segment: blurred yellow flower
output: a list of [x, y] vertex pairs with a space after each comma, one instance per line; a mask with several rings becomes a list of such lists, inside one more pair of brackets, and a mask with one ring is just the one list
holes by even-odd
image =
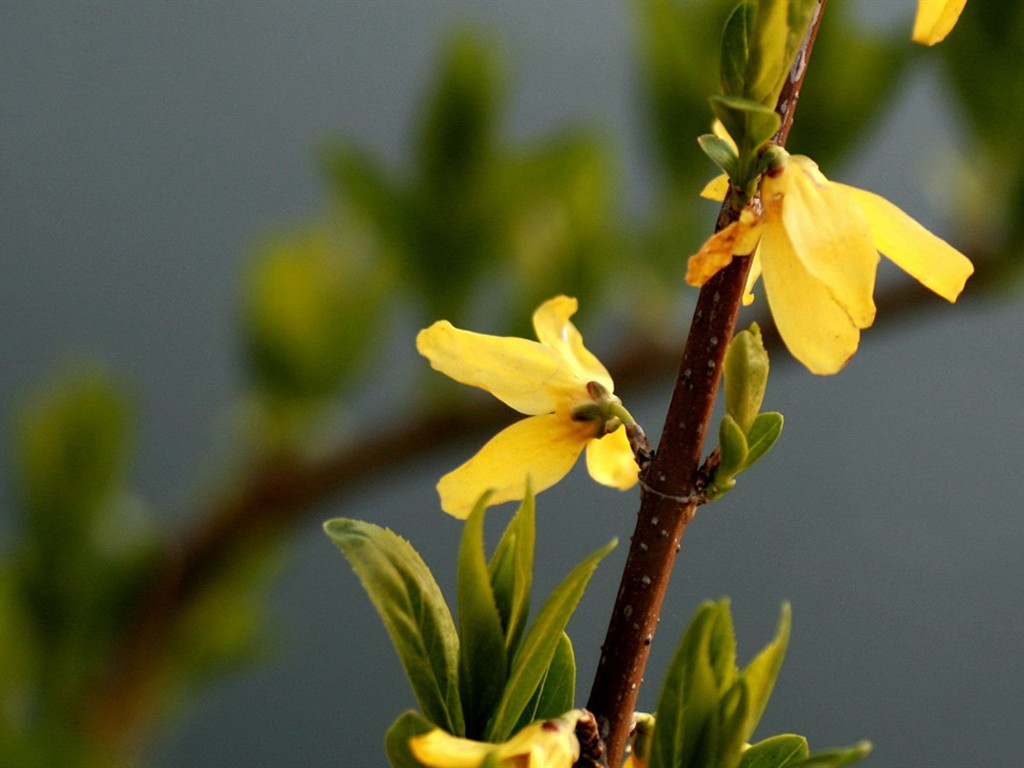
[[441, 479], [437, 486], [443, 510], [457, 517], [466, 519], [483, 493], [492, 489], [489, 505], [523, 498], [528, 477], [536, 493], [550, 487], [566, 476], [586, 446], [588, 472], [597, 482], [626, 491], [637, 482], [638, 470], [624, 426], [634, 422], [613, 393], [613, 382], [603, 364], [583, 346], [582, 336], [569, 319], [577, 310], [577, 299], [559, 296], [542, 304], [534, 313], [533, 322], [538, 341], [479, 334], [455, 328], [447, 321], [438, 321], [417, 335], [417, 350], [429, 360], [433, 368], [459, 382], [484, 389], [514, 409], [529, 416], [499, 432], [473, 458]]
[[430, 768], [480, 768], [488, 758], [493, 758], [490, 764], [504, 768], [571, 768], [578, 758], [580, 749], [574, 728], [581, 711], [574, 710], [558, 718], [532, 723], [502, 744], [495, 744], [456, 737], [440, 729], [436, 729], [410, 739], [409, 747], [416, 760]]
[[918, 6], [912, 34], [912, 41], [931, 46], [943, 40], [955, 26], [968, 0], [918, 0]]
[[[780, 335], [792, 354], [815, 374], [831, 374], [839, 371], [858, 349], [860, 330], [871, 325], [875, 315], [873, 292], [879, 251], [935, 293], [954, 302], [974, 269], [967, 257], [931, 233], [891, 203], [876, 194], [827, 180], [812, 160], [802, 156], [783, 156], [782, 162], [763, 176], [760, 189], [763, 212], [759, 215], [752, 209], [745, 209], [738, 220], [711, 237], [689, 261], [686, 281], [698, 287], [731, 261], [733, 255], [756, 252], [747, 283], [746, 304], [751, 300], [750, 289], [762, 275], [769, 305]], [[707, 186], [703, 194], [721, 199], [725, 188], [720, 178]]]

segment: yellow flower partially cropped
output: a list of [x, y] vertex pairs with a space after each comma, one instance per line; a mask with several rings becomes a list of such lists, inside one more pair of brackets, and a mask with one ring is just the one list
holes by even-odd
[[[687, 282], [700, 286], [734, 257], [756, 251], [747, 284], [748, 304], [752, 285], [763, 276], [768, 302], [779, 333], [792, 354], [815, 374], [831, 374], [839, 371], [857, 350], [861, 329], [871, 326], [875, 315], [873, 293], [879, 251], [932, 291], [952, 302], [956, 300], [974, 269], [969, 259], [929, 231], [879, 195], [827, 180], [810, 158], [784, 155], [778, 166], [764, 175], [760, 188], [763, 213], [745, 210], [737, 221], [712, 236], [688, 262]], [[714, 192], [721, 192], [721, 183], [715, 182]]]
[[918, 0], [918, 6], [912, 34], [912, 41], [926, 45], [931, 46], [943, 40], [955, 26], [968, 0]]
[[567, 474], [586, 447], [588, 472], [597, 482], [626, 491], [637, 482], [638, 470], [624, 425], [634, 423], [613, 392], [613, 381], [600, 361], [584, 347], [581, 335], [569, 318], [577, 311], [577, 300], [560, 295], [542, 304], [533, 315], [533, 325], [539, 341], [479, 334], [455, 328], [447, 321], [438, 321], [417, 335], [417, 349], [438, 371], [462, 383], [484, 389], [514, 409], [529, 416], [499, 432], [473, 458], [441, 479], [437, 486], [443, 510], [457, 517], [466, 519], [483, 493], [492, 489], [489, 505], [522, 498], [528, 477], [535, 492], [550, 488]]
[[456, 737], [440, 729], [436, 729], [410, 739], [409, 746], [414, 757], [425, 766], [432, 768], [478, 768], [489, 758], [496, 758], [500, 768], [571, 768], [579, 757], [580, 747], [574, 730], [581, 711], [574, 710], [558, 718], [532, 723], [502, 744], [495, 744]]

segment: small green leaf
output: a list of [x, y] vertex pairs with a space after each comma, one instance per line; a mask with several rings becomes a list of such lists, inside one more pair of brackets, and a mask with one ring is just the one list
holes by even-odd
[[747, 740], [744, 734], [744, 724], [748, 718], [749, 700], [748, 687], [743, 679], [737, 679], [733, 685], [721, 699], [717, 719], [719, 724], [713, 750], [709, 750], [709, 760], [702, 763], [709, 768], [735, 765]]
[[513, 657], [521, 639], [529, 612], [535, 532], [535, 504], [533, 495], [528, 483], [526, 493], [519, 509], [510, 521], [497, 546], [488, 567], [491, 581], [505, 636], [506, 658]]
[[747, 439], [739, 425], [731, 415], [727, 414], [721, 420], [719, 432], [719, 444], [721, 455], [721, 462], [715, 476], [715, 482], [718, 484], [734, 477], [746, 465], [748, 453]]
[[758, 415], [755, 419], [747, 435], [749, 450], [746, 461], [746, 467], [750, 467], [767, 453], [774, 445], [780, 437], [784, 422], [783, 414], [776, 412], [766, 412]]
[[738, 768], [788, 768], [791, 762], [800, 760], [806, 757], [809, 753], [807, 742], [804, 737], [792, 734], [781, 734], [763, 740], [753, 745], [742, 754]]
[[737, 161], [735, 174], [729, 177], [733, 187], [740, 190], [744, 200], [749, 199], [753, 194], [757, 173], [760, 148], [775, 134], [780, 124], [779, 117], [771, 109], [751, 100], [732, 96], [712, 96], [710, 100], [713, 111], [736, 145]]
[[730, 16], [723, 31], [720, 72], [722, 94], [742, 97], [745, 91], [745, 81], [749, 55], [749, 41], [758, 3], [754, 0], [746, 0], [736, 6]]
[[576, 670], [574, 653], [570, 637], [563, 632], [552, 661], [537, 691], [523, 712], [512, 733], [515, 733], [532, 722], [557, 717], [574, 708]]
[[507, 632], [512, 612], [513, 595], [515, 576], [514, 566], [516, 535], [514, 521], [514, 517], [503, 534], [488, 565], [488, 572], [496, 607], [501, 620], [503, 632]]
[[488, 740], [494, 742], [506, 740], [547, 672], [561, 640], [561, 636], [587, 585], [598, 564], [618, 543], [614, 540], [580, 562], [548, 597], [526, 635], [512, 662], [510, 675], [501, 702], [489, 729]]
[[495, 144], [502, 88], [502, 76], [496, 50], [477, 34], [466, 28], [452, 35], [447, 42], [424, 111], [424, 119], [419, 127], [418, 158], [421, 177], [425, 187], [443, 192], [455, 187], [463, 187], [482, 174]]
[[779, 90], [790, 68], [790, 64], [786, 59], [786, 40], [788, 32], [787, 15], [788, 0], [759, 0], [749, 39], [748, 65], [745, 80], [745, 96], [766, 106], [773, 107]]
[[712, 134], [705, 134], [698, 137], [698, 143], [705, 154], [716, 165], [731, 178], [737, 176], [739, 169], [737, 153], [729, 141]]
[[736, 143], [741, 160], [745, 159], [743, 155], [753, 153], [773, 136], [779, 127], [780, 119], [772, 109], [752, 100], [740, 97], [724, 96], [712, 96], [710, 102], [714, 113], [728, 133]]
[[457, 598], [460, 634], [459, 689], [465, 719], [466, 737], [480, 739], [504, 688], [507, 666], [504, 635], [490, 580], [484, 549], [484, 525], [488, 495], [484, 494], [466, 521], [459, 551], [457, 575]]
[[127, 458], [130, 410], [125, 392], [108, 374], [100, 370], [84, 369], [61, 378], [34, 396], [19, 416], [17, 453], [20, 459], [20, 484], [35, 545], [63, 549], [67, 546], [77, 549], [82, 546], [81, 538], [92, 539], [92, 527], [112, 499], [122, 481]]
[[528, 483], [526, 494], [514, 518], [516, 528], [512, 609], [506, 635], [506, 649], [510, 660], [517, 652], [525, 629], [530, 608], [536, 528], [534, 495]]
[[781, 668], [788, 644], [791, 624], [791, 610], [788, 603], [783, 603], [781, 610], [775, 637], [742, 672], [742, 676], [748, 686], [750, 694], [750, 704], [748, 718], [745, 728], [744, 740], [749, 740], [755, 729], [764, 711]]
[[731, 619], [728, 598], [715, 603], [716, 611], [713, 615], [714, 619], [707, 627], [706, 652], [708, 662], [712, 670], [717, 688], [720, 693], [729, 689], [738, 677], [736, 662], [736, 645], [733, 625]]
[[851, 765], [865, 758], [870, 752], [872, 748], [871, 744], [865, 741], [850, 747], [825, 750], [813, 753], [804, 759], [788, 764], [785, 768], [838, 768], [842, 766]]
[[748, 98], [773, 108], [792, 67], [797, 52], [806, 33], [814, 6], [814, 0], [760, 0], [749, 37], [749, 48], [744, 95]]
[[339, 517], [324, 524], [324, 530], [345, 556], [363, 585], [388, 631], [421, 709], [427, 718], [450, 733], [462, 736], [465, 730], [458, 688], [459, 642], [455, 626], [442, 594], [429, 569], [411, 544], [391, 531], [369, 523]]
[[729, 345], [723, 364], [726, 412], [732, 416], [745, 434], [749, 432], [762, 404], [769, 374], [769, 360], [758, 325], [754, 322], [749, 328], [736, 333]]
[[422, 764], [413, 756], [409, 747], [409, 741], [412, 737], [424, 734], [438, 727], [418, 713], [413, 711], [407, 711], [397, 718], [388, 730], [385, 736], [385, 752], [392, 768], [423, 768]]
[[243, 333], [248, 371], [259, 391], [275, 403], [309, 403], [328, 397], [353, 380], [378, 350], [377, 333], [387, 315], [382, 310], [382, 297], [390, 278], [379, 266], [376, 240], [352, 224], [345, 229], [333, 220], [324, 220], [302, 229], [269, 237], [261, 244], [244, 277], [242, 316]]

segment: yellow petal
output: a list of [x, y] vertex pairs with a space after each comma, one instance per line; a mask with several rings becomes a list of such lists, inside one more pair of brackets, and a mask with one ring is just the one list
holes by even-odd
[[754, 253], [744, 289], [743, 302], [744, 306], [748, 306], [753, 303], [755, 297], [753, 293], [753, 288], [757, 281], [761, 276], [762, 271], [760, 253], [760, 244]]
[[455, 328], [447, 321], [438, 321], [417, 335], [417, 350], [428, 358], [433, 368], [461, 383], [482, 388], [519, 412], [531, 415], [550, 412], [565, 404], [571, 393], [584, 387], [586, 382], [578, 382], [575, 373], [555, 351], [537, 342], [519, 338], [484, 335]]
[[755, 213], [749, 209], [744, 209], [741, 213], [740, 218], [713, 235], [702, 245], [701, 249], [688, 260], [686, 279], [687, 283], [699, 288], [714, 275], [730, 263], [735, 255], [747, 255], [755, 249], [760, 233], [760, 221]]
[[488, 503], [492, 505], [522, 498], [528, 476], [534, 492], [538, 493], [554, 485], [570, 471], [587, 441], [593, 437], [593, 424], [573, 421], [564, 413], [532, 416], [517, 422], [498, 433], [471, 459], [458, 468], [442, 477], [437, 486], [443, 511], [461, 519], [467, 518], [480, 496], [489, 489], [495, 490]]
[[870, 192], [851, 187], [844, 187], [866, 214], [876, 247], [887, 257], [929, 289], [951, 302], [956, 300], [974, 269], [969, 259], [947, 243], [930, 232], [896, 206], [880, 196]]
[[918, 0], [918, 6], [912, 34], [912, 40], [919, 43], [930, 46], [942, 41], [953, 28], [966, 4], [966, 0]]
[[609, 392], [613, 392], [613, 381], [603, 365], [584, 345], [581, 334], [569, 319], [578, 309], [577, 299], [564, 296], [559, 296], [545, 302], [535, 312], [533, 316], [534, 329], [540, 342], [557, 353], [577, 375], [578, 381], [584, 388], [588, 381], [596, 381], [604, 386]]
[[509, 768], [571, 768], [579, 756], [579, 743], [574, 731], [575, 725], [579, 718], [580, 710], [574, 710], [551, 720], [534, 722], [521, 730], [508, 741], [501, 744], [488, 743], [457, 737], [438, 728], [409, 739], [410, 750], [417, 761], [430, 768], [479, 768], [485, 759], [492, 755], [498, 758], [498, 765]]
[[601, 484], [623, 490], [627, 490], [637, 483], [639, 469], [630, 446], [625, 427], [620, 426], [617, 430], [600, 438], [591, 439], [587, 444], [586, 459], [587, 468], [592, 478]]
[[572, 710], [564, 715], [550, 720], [534, 722], [524, 728], [499, 748], [498, 753], [502, 765], [511, 768], [571, 768], [579, 756], [579, 743], [574, 731], [576, 723], [579, 719], [580, 710]]
[[709, 181], [699, 195], [704, 198], [721, 202], [725, 200], [729, 190], [729, 181], [726, 174], [722, 174]]
[[410, 751], [419, 762], [431, 768], [478, 768], [488, 755], [497, 750], [498, 745], [456, 737], [440, 729], [434, 729], [424, 734], [412, 737], [409, 742]]
[[806, 270], [794, 251], [781, 227], [768, 225], [764, 229], [761, 245], [761, 259], [765, 289], [770, 308], [781, 337], [792, 354], [812, 372], [818, 374], [832, 374], [838, 372], [856, 351], [859, 341], [859, 331], [847, 313], [835, 300], [829, 289]]
[[870, 327], [875, 315], [873, 292], [879, 258], [866, 216], [845, 189], [828, 181], [809, 158], [794, 155], [780, 179], [765, 179], [766, 217], [771, 218], [781, 199], [781, 217], [789, 242], [806, 270], [831, 292], [835, 300], [848, 314], [858, 328]]

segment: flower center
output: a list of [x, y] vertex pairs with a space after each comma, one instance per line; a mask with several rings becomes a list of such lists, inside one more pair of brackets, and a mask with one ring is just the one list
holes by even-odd
[[586, 389], [591, 401], [583, 403], [573, 408], [571, 412], [572, 421], [593, 423], [595, 437], [600, 438], [615, 431], [624, 424], [633, 424], [633, 419], [623, 407], [620, 399], [599, 382], [593, 381], [587, 383]]

